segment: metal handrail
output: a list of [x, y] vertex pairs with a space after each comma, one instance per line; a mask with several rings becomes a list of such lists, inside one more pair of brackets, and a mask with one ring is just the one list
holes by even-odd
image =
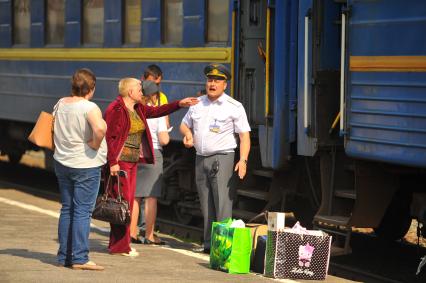
[[346, 50], [345, 46], [346, 30], [346, 14], [342, 12], [341, 34], [341, 53], [340, 84], [340, 134], [343, 135], [344, 133], [344, 124], [345, 114], [344, 110], [345, 104], [345, 88], [344, 90], [345, 84], [345, 56]]

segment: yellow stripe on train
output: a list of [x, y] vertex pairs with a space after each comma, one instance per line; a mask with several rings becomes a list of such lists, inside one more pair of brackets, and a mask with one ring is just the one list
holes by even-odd
[[359, 72], [426, 72], [426, 56], [350, 56], [350, 63], [349, 67], [350, 71]]
[[6, 48], [0, 49], [0, 60], [19, 60], [42, 61], [84, 61], [141, 62], [208, 62], [231, 63], [231, 48], [216, 48], [210, 47], [208, 48]]

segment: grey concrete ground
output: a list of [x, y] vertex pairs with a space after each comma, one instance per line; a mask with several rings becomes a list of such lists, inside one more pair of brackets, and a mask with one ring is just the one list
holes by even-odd
[[[38, 197], [21, 188], [20, 189], [0, 183], [0, 282], [297, 282], [290, 280], [275, 280], [256, 274], [235, 275], [209, 269], [207, 255], [195, 253], [191, 251], [192, 244], [185, 243], [166, 235], [161, 236], [170, 244], [165, 247], [141, 245], [133, 245], [140, 253], [140, 257], [132, 258], [107, 254], [108, 239], [107, 224], [94, 220], [90, 238], [91, 247], [90, 258], [97, 263], [104, 266], [105, 270], [100, 272], [88, 271], [78, 271], [67, 268], [56, 266], [57, 236], [57, 225], [60, 206], [56, 201], [52, 201], [42, 197]], [[350, 281], [329, 276], [325, 282], [348, 282]]]

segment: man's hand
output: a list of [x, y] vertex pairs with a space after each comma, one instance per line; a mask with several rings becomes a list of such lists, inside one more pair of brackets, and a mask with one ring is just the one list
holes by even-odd
[[192, 133], [187, 133], [184, 137], [183, 139], [183, 143], [186, 148], [190, 148], [194, 146]]
[[198, 98], [194, 97], [189, 97], [185, 98], [179, 101], [179, 106], [182, 107], [189, 107], [195, 105], [199, 102]]
[[120, 171], [120, 168], [119, 164], [117, 164], [110, 167], [110, 175], [115, 176], [117, 176], [119, 171]]
[[240, 145], [240, 159], [238, 163], [237, 163], [235, 167], [235, 171], [238, 171], [238, 176], [239, 174], [240, 179], [243, 179], [245, 177], [247, 169], [247, 162], [250, 149], [250, 137], [249, 132], [241, 132], [243, 133], [239, 133]]
[[240, 179], [243, 179], [245, 177], [247, 169], [247, 164], [245, 160], [240, 160], [236, 165], [234, 171], [237, 172], [238, 170], [238, 175]]

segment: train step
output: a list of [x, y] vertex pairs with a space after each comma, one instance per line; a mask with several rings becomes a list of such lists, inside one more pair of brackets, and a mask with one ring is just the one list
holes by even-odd
[[315, 223], [329, 225], [342, 226], [346, 227], [348, 225], [350, 218], [345, 216], [341, 216], [325, 215], [315, 215], [314, 220]]
[[265, 169], [255, 169], [251, 170], [251, 172], [253, 175], [265, 177], [269, 178], [273, 178], [274, 174], [274, 171]]
[[266, 202], [269, 198], [269, 195], [267, 191], [252, 189], [237, 189], [237, 194], [243, 196], [260, 200], [265, 200]]
[[351, 248], [350, 247], [348, 251], [345, 251], [345, 248], [340, 247], [333, 245], [332, 244], [330, 252], [330, 256], [339, 256], [347, 254], [351, 252]]
[[336, 190], [334, 193], [336, 197], [344, 198], [349, 199], [356, 199], [356, 192], [353, 190]]
[[342, 255], [351, 253], [350, 241], [351, 237], [352, 229], [349, 225], [350, 217], [343, 216], [321, 215], [316, 215], [314, 218], [314, 227], [333, 235], [333, 242], [331, 254], [334, 256], [337, 255]]

